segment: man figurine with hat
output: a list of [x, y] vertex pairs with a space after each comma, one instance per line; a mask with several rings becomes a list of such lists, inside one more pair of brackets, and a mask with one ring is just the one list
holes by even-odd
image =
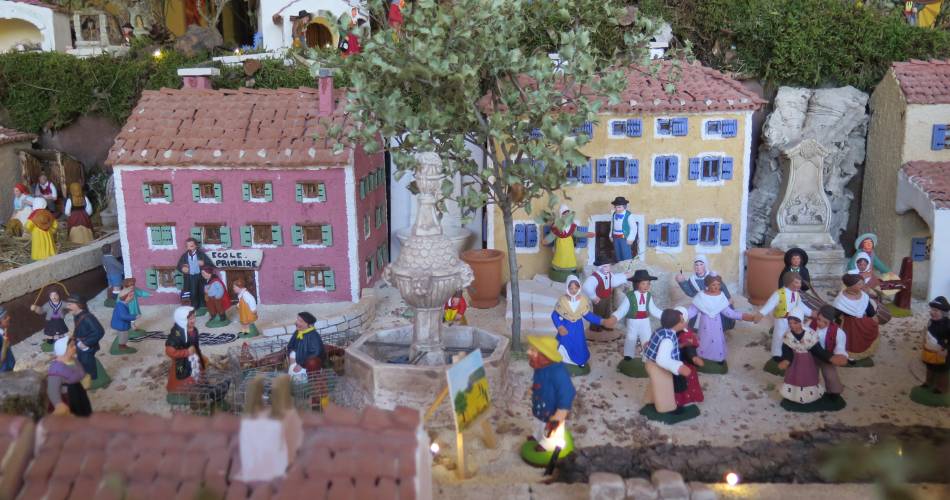
[[628, 200], [621, 196], [617, 196], [611, 203], [614, 209], [611, 228], [611, 236], [614, 246], [615, 257], [618, 262], [631, 259], [633, 258], [631, 246], [636, 240], [638, 233], [638, 222], [631, 220], [631, 213], [627, 208], [629, 204]]
[[950, 392], [948, 392], [948, 375], [950, 375], [950, 360], [948, 360], [948, 350], [950, 350], [950, 303], [944, 296], [940, 296], [929, 303], [930, 309], [930, 319], [923, 340], [922, 360], [926, 369], [926, 378], [924, 384], [911, 390], [911, 399], [918, 403], [929, 406], [950, 406]]
[[13, 371], [16, 361], [11, 348], [12, 347], [10, 335], [9, 334], [10, 314], [4, 307], [0, 306], [0, 335], [2, 335], [2, 351], [0, 351], [0, 372], [8, 372]]
[[310, 313], [305, 311], [298, 313], [295, 324], [296, 330], [291, 336], [287, 347], [288, 357], [290, 364], [290, 373], [293, 377], [301, 372], [315, 372], [322, 368], [325, 361], [326, 353], [320, 334], [315, 329], [316, 318]]
[[650, 321], [650, 316], [660, 319], [663, 312], [654, 302], [650, 289], [653, 281], [659, 278], [650, 275], [648, 271], [640, 269], [636, 271], [629, 280], [633, 283], [634, 289], [626, 293], [619, 306], [613, 315], [618, 320], [626, 318], [626, 324], [627, 332], [624, 344], [623, 359], [618, 365], [618, 371], [632, 377], [645, 378], [647, 373], [641, 360], [635, 359], [637, 355], [637, 343], [641, 344], [641, 349], [645, 350], [653, 333]]
[[673, 424], [696, 417], [700, 413], [697, 405], [678, 406], [675, 399], [673, 374], [689, 377], [693, 371], [680, 360], [677, 331], [687, 328], [686, 318], [681, 312], [674, 309], [664, 309], [660, 318], [661, 328], [653, 333], [644, 352], [644, 359], [650, 382], [647, 387], [646, 400], [648, 404], [641, 408], [640, 413], [649, 419], [669, 424]]
[[547, 465], [556, 446], [561, 448], [560, 457], [568, 456], [573, 450], [573, 438], [565, 427], [565, 422], [571, 409], [576, 392], [567, 369], [562, 362], [562, 358], [558, 351], [558, 343], [555, 338], [547, 336], [528, 336], [528, 361], [534, 372], [531, 392], [532, 414], [537, 421], [535, 431], [521, 447], [521, 457], [532, 465], [541, 466]]
[[111, 383], [111, 379], [95, 356], [100, 347], [99, 342], [104, 336], [104, 328], [96, 317], [88, 311], [86, 301], [77, 295], [73, 294], [65, 299], [67, 310], [74, 315], [74, 332], [72, 337], [76, 339], [77, 359], [87, 375], [83, 380], [83, 386], [90, 390], [96, 390], [107, 386]]
[[[584, 281], [582, 287], [584, 294], [588, 296], [593, 304], [593, 313], [605, 320], [610, 317], [613, 310], [613, 289], [623, 286], [630, 275], [629, 273], [611, 273], [611, 267], [616, 261], [608, 255], [598, 254], [595, 259], [594, 264], [595, 269]], [[613, 329], [591, 324], [590, 332], [599, 332], [603, 330], [612, 331]], [[614, 340], [617, 336], [608, 336], [604, 338], [591, 337], [592, 339], [601, 341]]]

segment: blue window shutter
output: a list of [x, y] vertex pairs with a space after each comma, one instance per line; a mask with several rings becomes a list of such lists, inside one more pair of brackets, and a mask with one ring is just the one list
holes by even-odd
[[515, 247], [525, 247], [526, 243], [526, 232], [524, 224], [515, 224], [514, 230], [515, 240]]
[[654, 224], [649, 224], [648, 227], [648, 240], [647, 245], [651, 247], [656, 247], [659, 245], [660, 233], [660, 225]]
[[626, 166], [627, 182], [633, 184], [638, 183], [639, 179], [639, 161], [636, 159], [627, 159]]
[[583, 127], [584, 133], [588, 134], [588, 138], [593, 136], [593, 123], [589, 121], [588, 121], [584, 123]]
[[687, 224], [687, 244], [692, 245], [696, 245], [699, 241], [699, 224]]
[[597, 180], [598, 183], [605, 183], [607, 180], [607, 159], [596, 159]]
[[642, 123], [641, 119], [626, 119], [626, 135], [629, 137], [642, 137]]
[[664, 162], [665, 163], [664, 157], [660, 156], [655, 158], [654, 161], [653, 178], [655, 182], [664, 182], [665, 176]]
[[678, 157], [674, 156], [669, 156], [669, 163], [666, 174], [666, 182], [676, 182], [678, 177]]
[[733, 120], [721, 120], [721, 137], [735, 137], [737, 133], [737, 120], [731, 119]]
[[733, 166], [734, 162], [732, 157], [725, 156], [721, 158], [721, 179], [726, 180], [731, 180], [733, 177]]
[[221, 226], [219, 230], [220, 231], [221, 245], [226, 248], [230, 248], [232, 245], [231, 232], [230, 227], [226, 226]]
[[947, 124], [933, 124], [932, 143], [932, 150], [943, 150], [946, 146]]
[[911, 256], [913, 261], [916, 262], [924, 261], [928, 260], [927, 241], [927, 237], [921, 238], [912, 238], [912, 245]]
[[700, 178], [701, 159], [698, 157], [690, 157], [689, 160], [689, 167], [688, 180], [696, 180]]
[[720, 227], [720, 244], [724, 246], [731, 245], [731, 235], [732, 225], [723, 223]]
[[540, 139], [542, 136], [541, 130], [539, 128], [535, 127], [530, 130], [529, 137], [532, 139]]
[[580, 179], [582, 183], [587, 184], [593, 183], [592, 170], [590, 162], [586, 162], [580, 166]]
[[575, 244], [575, 248], [587, 248], [588, 244], [588, 238], [585, 236], [588, 231], [587, 226], [577, 226], [574, 234]]
[[537, 246], [538, 242], [538, 228], [537, 224], [525, 224], [526, 236], [526, 247], [531, 248]]
[[681, 228], [680, 223], [670, 223], [669, 228], [669, 247], [678, 247], [680, 244], [680, 234]]
[[672, 136], [686, 136], [688, 132], [688, 120], [684, 117], [679, 118], [672, 118]]

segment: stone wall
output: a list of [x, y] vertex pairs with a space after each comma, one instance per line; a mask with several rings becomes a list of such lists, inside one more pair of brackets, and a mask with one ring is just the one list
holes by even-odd
[[[375, 289], [362, 289], [360, 302], [353, 307], [349, 307], [345, 313], [330, 317], [318, 317], [315, 327], [317, 332], [325, 337], [332, 334], [337, 335], [350, 332], [359, 333], [363, 331], [363, 326], [369, 326], [375, 320], [377, 301]], [[288, 324], [266, 329], [262, 332], [265, 336], [276, 337], [282, 340], [289, 340], [290, 335], [296, 331], [296, 325], [292, 322]]]
[[812, 90], [803, 88], [781, 87], [775, 97], [774, 110], [765, 122], [749, 200], [748, 223], [748, 245], [753, 246], [767, 246], [777, 231], [774, 221], [775, 213], [781, 200], [784, 172], [780, 160], [782, 150], [808, 138], [814, 139], [831, 152], [825, 160], [824, 171], [825, 190], [832, 207], [831, 236], [843, 243], [847, 250], [852, 246], [848, 236], [853, 233], [860, 207], [852, 207], [855, 194], [849, 187], [852, 179], [863, 174], [868, 118], [866, 110], [868, 95], [850, 86], [841, 88]]

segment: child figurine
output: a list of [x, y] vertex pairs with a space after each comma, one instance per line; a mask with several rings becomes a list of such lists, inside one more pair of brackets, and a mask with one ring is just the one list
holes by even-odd
[[[825, 305], [820, 308], [816, 317], [811, 323], [810, 327], [817, 332], [819, 343], [823, 349], [832, 354], [847, 357], [846, 342], [846, 332], [836, 324], [836, 310], [831, 305]], [[826, 397], [830, 400], [844, 402], [841, 396], [844, 387], [839, 378], [836, 365], [819, 359], [818, 363], [826, 391]]]
[[78, 182], [74, 182], [69, 185], [70, 197], [65, 201], [64, 213], [67, 217], [68, 238], [70, 242], [78, 244], [85, 244], [94, 240], [93, 225], [90, 218], [93, 213], [92, 205], [88, 198], [84, 194], [81, 186]]
[[464, 298], [462, 290], [458, 290], [449, 298], [444, 306], [444, 313], [443, 320], [448, 326], [461, 325], [468, 325], [465, 315], [465, 312], [467, 308], [467, 303]]
[[[856, 252], [864, 252], [869, 257], [872, 268], [882, 274], [891, 272], [890, 268], [875, 255], [874, 249], [877, 245], [878, 239], [876, 235], [872, 233], [864, 233], [855, 240], [855, 248]], [[856, 260], [859, 253], [855, 253], [848, 262], [847, 267], [848, 270], [856, 268]]]
[[[130, 277], [122, 280], [122, 288], [128, 288], [132, 290], [131, 296], [128, 305], [129, 312], [138, 319], [142, 313], [141, 306], [139, 302], [139, 298], [147, 298], [152, 294], [136, 287], [136, 278]], [[147, 333], [143, 330], [137, 327], [135, 321], [132, 321], [132, 328], [129, 333], [129, 339], [135, 339], [140, 338]]]
[[37, 314], [45, 314], [44, 335], [47, 337], [42, 344], [41, 349], [44, 352], [52, 352], [55, 342], [68, 334], [68, 328], [64, 320], [65, 316], [67, 312], [61, 299], [59, 292], [55, 290], [50, 290], [48, 294], [48, 300], [42, 307], [31, 304], [31, 310]]
[[814, 313], [804, 304], [801, 294], [802, 279], [798, 273], [790, 271], [783, 275], [783, 287], [774, 292], [763, 307], [759, 310], [760, 317], [771, 314], [774, 319], [770, 352], [772, 357], [765, 365], [764, 371], [781, 376], [782, 372], [777, 366], [782, 355], [782, 348], [784, 336], [788, 329], [788, 324], [785, 318], [790, 313], [801, 308], [803, 317], [809, 317]]
[[129, 311], [129, 304], [134, 296], [134, 290], [131, 288], [125, 288], [120, 291], [114, 308], [110, 325], [115, 337], [109, 353], [115, 355], [124, 355], [136, 353], [136, 349], [128, 347], [129, 332], [132, 327], [132, 322], [137, 318]]
[[940, 296], [929, 303], [930, 309], [930, 320], [924, 335], [922, 357], [926, 370], [926, 380], [922, 385], [913, 389], [910, 396], [913, 401], [923, 405], [945, 407], [950, 406], [950, 392], [948, 392], [948, 380], [950, 373], [950, 361], [948, 361], [948, 350], [950, 350], [950, 308], [950, 303], [944, 296]]
[[27, 221], [25, 228], [31, 235], [31, 258], [35, 261], [43, 260], [57, 254], [54, 238], [58, 225], [54, 215], [47, 209], [46, 200], [39, 197], [33, 199], [33, 210]]
[[876, 311], [874, 303], [865, 291], [863, 279], [859, 275], [845, 274], [842, 278], [845, 287], [834, 300], [833, 305], [842, 316], [842, 326], [847, 333], [846, 344], [849, 360], [848, 366], [870, 367], [874, 365], [872, 357], [877, 348], [879, 337], [879, 323], [875, 317]]
[[74, 294], [65, 299], [67, 310], [74, 315], [74, 329], [73, 338], [76, 339], [77, 353], [77, 360], [86, 372], [87, 377], [83, 379], [83, 386], [88, 390], [95, 390], [106, 387], [111, 383], [111, 379], [100, 362], [96, 358], [95, 354], [100, 348], [99, 343], [105, 334], [104, 329], [96, 317], [88, 311], [86, 301]]
[[617, 370], [630, 377], [641, 378], [648, 377], [642, 360], [637, 358], [637, 346], [639, 342], [641, 350], [645, 350], [652, 334], [650, 316], [660, 318], [662, 311], [654, 302], [650, 290], [652, 281], [658, 279], [645, 270], [637, 270], [629, 280], [633, 283], [634, 289], [626, 293], [613, 317], [618, 321], [625, 317], [627, 331], [623, 349], [623, 360], [618, 363]]
[[205, 301], [210, 317], [205, 327], [212, 328], [221, 327], [229, 325], [230, 321], [227, 317], [227, 311], [231, 305], [231, 299], [227, 289], [220, 277], [211, 266], [204, 266], [201, 271], [205, 283], [204, 287]]
[[614, 326], [617, 320], [613, 317], [603, 320], [593, 313], [589, 299], [581, 293], [581, 282], [575, 275], [570, 275], [566, 280], [566, 294], [559, 298], [551, 315], [552, 321], [557, 331], [558, 351], [566, 368], [573, 376], [590, 374], [590, 367], [589, 362], [590, 354], [584, 333], [584, 319], [593, 325]]
[[825, 389], [819, 378], [819, 360], [839, 366], [848, 364], [845, 356], [831, 354], [820, 345], [817, 332], [802, 325], [804, 317], [800, 309], [789, 313], [787, 317], [789, 329], [784, 335], [782, 348], [783, 354], [778, 366], [785, 372], [781, 395], [783, 399], [780, 405], [786, 410], [796, 412], [837, 411], [844, 408], [844, 400], [839, 398], [833, 400], [824, 397]]
[[566, 428], [565, 423], [571, 409], [576, 392], [569, 374], [562, 361], [557, 342], [553, 337], [541, 336], [527, 336], [528, 348], [527, 353], [529, 364], [534, 371], [532, 389], [532, 414], [538, 421], [534, 432], [521, 447], [521, 457], [531, 465], [544, 466], [548, 464], [556, 446], [561, 448], [559, 458], [570, 454], [574, 448], [572, 435]]
[[17, 183], [13, 189], [13, 212], [7, 224], [6, 229], [7, 233], [16, 237], [21, 237], [26, 223], [32, 211], [32, 198], [28, 189], [23, 183]]
[[757, 314], [740, 313], [735, 310], [722, 290], [723, 286], [721, 277], [713, 275], [707, 275], [704, 281], [704, 291], [696, 295], [688, 309], [687, 318], [691, 320], [697, 319], [699, 344], [698, 351], [705, 363], [700, 365], [704, 373], [719, 374], [724, 374], [728, 372], [727, 357], [727, 348], [723, 318], [734, 320], [755, 321], [760, 318]]
[[[680, 360], [690, 369], [691, 373], [684, 377], [678, 374], [674, 375], [674, 394], [677, 407], [682, 407], [692, 403], [699, 403], [704, 401], [704, 396], [699, 381], [697, 368], [701, 368], [705, 363], [696, 350], [700, 345], [698, 336], [688, 326], [677, 332], [678, 345], [680, 352]], [[675, 308], [684, 318], [688, 317], [687, 309], [680, 307]]]
[[669, 424], [673, 424], [696, 417], [700, 412], [696, 405], [678, 406], [675, 397], [673, 375], [690, 376], [693, 371], [681, 361], [676, 331], [686, 329], [686, 318], [679, 311], [672, 309], [664, 309], [660, 317], [661, 328], [654, 332], [644, 353], [646, 369], [650, 379], [645, 399], [648, 403], [639, 412], [649, 419]]
[[[582, 289], [584, 293], [591, 301], [594, 314], [605, 320], [611, 316], [614, 309], [613, 289], [625, 285], [630, 274], [611, 273], [611, 267], [616, 261], [607, 255], [598, 253], [593, 264], [595, 268], [591, 275], [587, 277], [583, 283]], [[608, 341], [614, 340], [620, 336], [612, 333], [602, 334], [594, 334], [602, 331], [613, 332], [612, 328], [608, 329], [599, 325], [590, 325], [591, 340]]]
[[111, 244], [105, 244], [101, 247], [102, 255], [102, 265], [106, 273], [108, 286], [107, 295], [104, 305], [106, 307], [114, 307], [116, 294], [122, 288], [122, 284], [124, 273], [124, 268], [122, 264], [113, 253]]
[[808, 262], [808, 255], [803, 249], [795, 247], [785, 252], [784, 259], [785, 266], [780, 275], [778, 281], [778, 288], [784, 287], [783, 280], [784, 275], [788, 272], [795, 272], [799, 274], [802, 280], [801, 291], [809, 291], [810, 273], [806, 266]]
[[631, 219], [631, 213], [627, 208], [629, 204], [628, 200], [621, 196], [617, 196], [611, 203], [614, 209], [612, 220], [612, 226], [611, 237], [613, 242], [615, 257], [618, 262], [633, 259], [632, 246], [635, 242], [638, 234], [638, 223]]
[[241, 331], [238, 338], [251, 338], [260, 335], [255, 323], [258, 319], [257, 312], [257, 302], [255, 297], [246, 289], [244, 281], [239, 278], [232, 283], [232, 291], [238, 299], [238, 305], [239, 321], [241, 324]]

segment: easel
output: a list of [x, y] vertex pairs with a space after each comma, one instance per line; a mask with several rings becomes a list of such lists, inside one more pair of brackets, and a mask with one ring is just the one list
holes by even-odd
[[[457, 419], [456, 422], [456, 439], [457, 455], [456, 478], [460, 480], [469, 478], [474, 475], [467, 474], [464, 457], [464, 433], [476, 428], [481, 430], [479, 436], [486, 448], [493, 449], [497, 448], [497, 438], [490, 421], [490, 417], [492, 412], [490, 408], [474, 419], [476, 420], [471, 422], [465, 431], [459, 431]], [[449, 388], [447, 382], [435, 399], [426, 412], [423, 419], [423, 423], [428, 422], [439, 407], [449, 394]], [[450, 407], [450, 411], [455, 421], [454, 414]], [[458, 360], [453, 358], [453, 362]]]

